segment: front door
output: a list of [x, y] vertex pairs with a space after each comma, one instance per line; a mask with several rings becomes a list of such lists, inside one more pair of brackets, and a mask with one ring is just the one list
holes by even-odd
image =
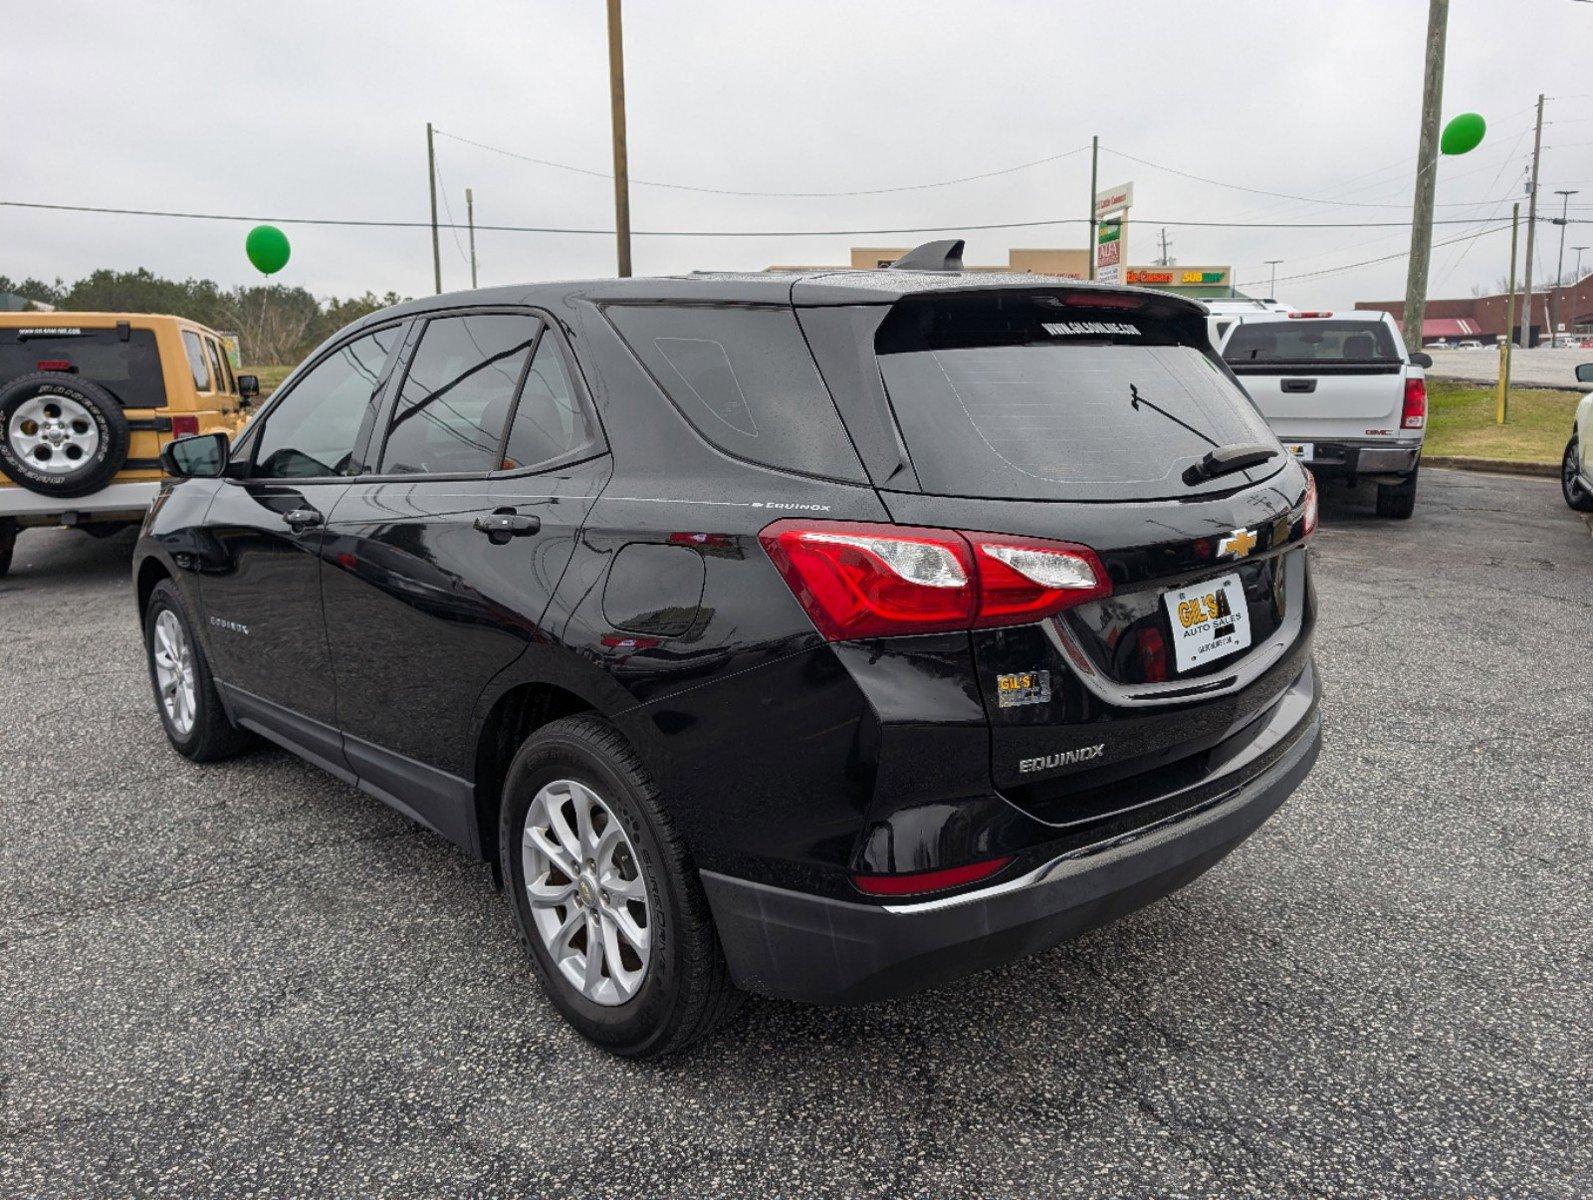
[[337, 712], [348, 762], [363, 781], [446, 835], [468, 845], [474, 835], [470, 799], [475, 753], [468, 737], [474, 705], [492, 678], [523, 653], [572, 554], [585, 514], [608, 476], [608, 459], [559, 335], [530, 312], [468, 311], [430, 318], [408, 360], [383, 437], [372, 440], [376, 473], [352, 484], [326, 525], [324, 589], [330, 649], [337, 679]]
[[321, 592], [321, 553], [326, 521], [358, 471], [361, 448], [368, 441], [401, 332], [397, 324], [361, 336], [331, 351], [276, 399], [240, 443], [226, 481], [219, 489], [205, 522], [210, 544], [198, 582], [213, 666], [235, 716], [307, 743], [306, 748], [337, 764], [342, 758], [331, 730], [335, 717], [334, 679], [327, 646]]

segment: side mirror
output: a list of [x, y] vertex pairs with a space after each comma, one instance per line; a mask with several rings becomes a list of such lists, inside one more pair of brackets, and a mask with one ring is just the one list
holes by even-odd
[[236, 380], [240, 397], [247, 401], [260, 396], [260, 382], [258, 376], [250, 374], [237, 375]]
[[1578, 365], [1575, 369], [1575, 377], [1578, 382], [1587, 383], [1593, 383], [1593, 363], [1584, 363]]
[[1412, 363], [1425, 369], [1433, 367], [1433, 360], [1430, 354], [1420, 351], [1410, 353], [1410, 359]]
[[180, 478], [218, 478], [224, 473], [228, 460], [229, 442], [226, 434], [217, 432], [180, 438], [169, 443], [162, 449], [160, 457], [163, 470], [168, 475]]

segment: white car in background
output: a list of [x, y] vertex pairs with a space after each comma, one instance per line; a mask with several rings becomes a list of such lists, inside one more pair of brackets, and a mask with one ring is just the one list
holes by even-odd
[[1208, 335], [1213, 347], [1220, 348], [1224, 337], [1233, 326], [1258, 317], [1293, 311], [1291, 306], [1270, 298], [1260, 299], [1235, 297], [1224, 299], [1212, 299], [1203, 301], [1208, 313]]
[[[1567, 505], [1577, 512], [1593, 512], [1593, 391], [1582, 398], [1575, 413], [1571, 435], [1564, 452], [1562, 464], [1562, 492]], [[1576, 367], [1576, 378], [1579, 383], [1593, 384], [1593, 363], [1585, 363]]]
[[1229, 329], [1220, 346], [1223, 358], [1241, 382], [1280, 441], [1322, 481], [1371, 482], [1377, 485], [1377, 516], [1405, 520], [1414, 512], [1418, 471], [1427, 415], [1427, 393], [1424, 369], [1433, 362], [1425, 352], [1408, 353], [1397, 325], [1388, 313], [1368, 310], [1340, 313], [1312, 311], [1259, 315]]

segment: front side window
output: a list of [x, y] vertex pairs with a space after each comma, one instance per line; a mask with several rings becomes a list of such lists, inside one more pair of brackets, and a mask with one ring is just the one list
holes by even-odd
[[216, 390], [230, 392], [235, 391], [231, 376], [223, 357], [215, 341], [207, 338], [206, 343], [213, 374], [216, 384]]
[[356, 338], [321, 361], [263, 416], [252, 476], [267, 478], [311, 478], [354, 474], [353, 452], [368, 425], [374, 421], [386, 364], [401, 337], [401, 327], [393, 326]]
[[198, 334], [184, 329], [181, 336], [195, 389], [200, 392], [212, 392], [210, 371], [206, 361], [204, 348]]
[[408, 368], [382, 454], [381, 474], [435, 473], [482, 473], [502, 469], [503, 436], [518, 388], [542, 322], [533, 317], [509, 314], [479, 314], [434, 318], [428, 322]]

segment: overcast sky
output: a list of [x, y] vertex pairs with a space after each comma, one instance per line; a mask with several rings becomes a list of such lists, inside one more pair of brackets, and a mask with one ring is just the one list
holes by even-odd
[[[633, 178], [741, 191], [824, 192], [901, 187], [992, 171], [1076, 149], [1101, 136], [1101, 185], [1135, 182], [1129, 260], [1151, 262], [1162, 221], [1407, 221], [1415, 156], [1426, 14], [1424, 0], [989, 3], [627, 0], [625, 45]], [[495, 147], [603, 173], [611, 168], [605, 22], [602, 0], [275, 0], [271, 1], [8, 4], [0, 53], [7, 94], [0, 120], [0, 200], [297, 217], [426, 220], [425, 124]], [[1449, 35], [1444, 114], [1478, 110], [1491, 125], [1478, 151], [1441, 162], [1439, 197], [1438, 241], [1476, 231], [1522, 196], [1536, 94], [1548, 93], [1542, 189], [1581, 188], [1571, 214], [1593, 219], [1593, 4], [1564, 0], [1454, 0]], [[839, 230], [1030, 221], [1086, 216], [1088, 152], [977, 182], [870, 196], [791, 198], [714, 195], [633, 184], [636, 230]], [[0, 274], [71, 279], [100, 266], [240, 283], [255, 278], [241, 251], [246, 224], [0, 209]], [[1264, 280], [1278, 257], [1279, 297], [1308, 307], [1403, 295], [1404, 259], [1295, 279], [1407, 249], [1406, 228], [1219, 229], [1167, 226], [1172, 256], [1181, 264], [1233, 264], [1240, 285]], [[437, 156], [449, 208], [464, 221], [463, 188], [473, 186], [479, 223], [611, 228], [611, 181], [532, 164], [440, 137]], [[432, 290], [429, 232], [285, 225], [295, 251], [280, 280], [327, 294]], [[635, 239], [636, 273], [845, 261], [850, 245], [910, 244], [936, 234]], [[482, 284], [613, 274], [613, 237], [487, 232], [477, 236]], [[1432, 296], [1463, 295], [1507, 272], [1508, 232], [1434, 250]], [[1004, 262], [1009, 247], [1083, 245], [1078, 224], [967, 233], [969, 262]], [[460, 237], [443, 231], [444, 288], [469, 286]], [[1251, 189], [1318, 198], [1306, 203], [1189, 179], [1119, 154]], [[1539, 261], [1552, 273], [1560, 229], [1540, 224]], [[1568, 245], [1593, 243], [1592, 225], [1569, 226]]]

